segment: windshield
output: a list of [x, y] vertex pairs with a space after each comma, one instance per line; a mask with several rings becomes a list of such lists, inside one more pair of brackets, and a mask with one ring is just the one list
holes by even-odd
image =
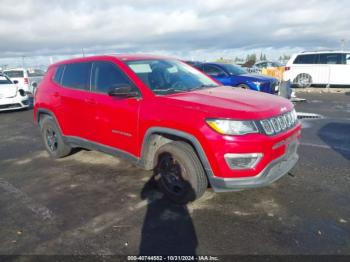
[[13, 84], [11, 80], [5, 76], [4, 75], [0, 75], [0, 85], [3, 84]]
[[202, 73], [188, 65], [179, 61], [173, 60], [164, 60], [152, 59], [150, 60], [143, 60], [127, 61], [125, 62], [137, 75], [155, 94], [166, 94], [190, 91], [197, 89], [213, 87], [219, 86], [216, 82]]
[[237, 66], [230, 64], [221, 64], [222, 68], [223, 66], [227, 72], [231, 75], [236, 75], [247, 74], [248, 72], [244, 69], [238, 66]]
[[24, 77], [24, 73], [23, 70], [10, 70], [8, 71], [4, 71], [4, 72], [8, 77], [13, 78], [20, 78]]

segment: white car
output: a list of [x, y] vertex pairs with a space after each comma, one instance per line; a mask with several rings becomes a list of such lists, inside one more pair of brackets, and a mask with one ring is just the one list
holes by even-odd
[[283, 78], [285, 81], [289, 81], [299, 87], [309, 87], [312, 85], [350, 85], [350, 51], [318, 51], [314, 52], [305, 52], [293, 55], [286, 65]]
[[7, 77], [7, 76], [0, 73], [0, 111], [3, 111], [21, 109], [28, 108], [29, 106], [29, 99], [27, 93], [22, 89], [21, 89]]
[[39, 84], [43, 77], [45, 73], [43, 70], [35, 69], [14, 68], [16, 69], [8, 69], [3, 71], [3, 73], [7, 75], [12, 81], [16, 81], [18, 82], [18, 86], [26, 92], [29, 93], [34, 94], [37, 86]]

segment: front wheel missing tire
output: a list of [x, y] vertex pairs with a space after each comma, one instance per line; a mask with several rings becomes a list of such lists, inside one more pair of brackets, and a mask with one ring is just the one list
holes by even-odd
[[155, 172], [155, 178], [160, 189], [166, 196], [175, 202], [181, 204], [185, 204], [201, 197], [204, 193], [208, 185], [207, 178], [201, 163], [192, 147], [188, 144], [183, 142], [175, 141], [164, 145], [157, 151], [158, 163]]

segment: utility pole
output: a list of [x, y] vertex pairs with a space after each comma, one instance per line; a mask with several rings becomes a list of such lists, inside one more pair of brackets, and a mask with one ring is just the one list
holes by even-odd
[[344, 51], [345, 49], [346, 44], [346, 40], [345, 39], [341, 39], [340, 43], [341, 41], [341, 50]]
[[22, 55], [22, 68], [26, 68], [24, 66], [24, 61], [25, 57], [26, 56]]

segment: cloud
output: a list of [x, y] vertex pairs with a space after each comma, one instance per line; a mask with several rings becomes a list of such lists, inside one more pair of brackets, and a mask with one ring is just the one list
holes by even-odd
[[280, 1], [274, 0], [257, 1], [237, 0], [178, 1], [172, 0], [165, 1], [157, 0], [115, 1], [110, 0], [94, 1], [71, 1], [61, 0], [57, 1], [35, 0], [2, 0], [0, 12], [0, 53], [2, 57], [41, 55], [72, 54], [79, 52], [83, 48], [89, 53], [108, 52], [148, 52], [167, 53], [185, 56], [240, 52], [247, 50], [287, 50], [329, 48], [339, 48], [341, 39], [350, 36], [350, 25], [348, 17], [350, 9], [350, 2], [343, 0]]

